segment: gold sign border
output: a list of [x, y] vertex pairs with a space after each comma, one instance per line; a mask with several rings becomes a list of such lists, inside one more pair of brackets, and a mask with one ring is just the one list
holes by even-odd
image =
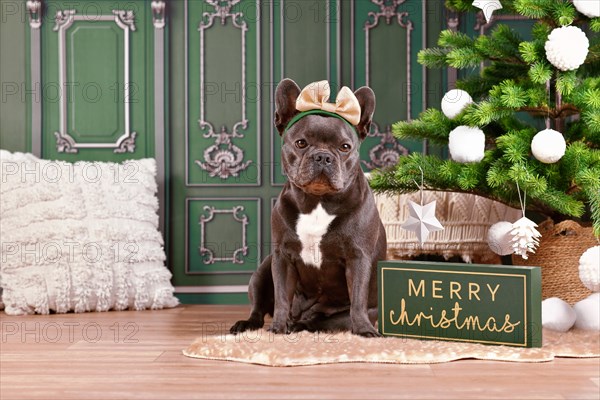
[[400, 267], [381, 267], [381, 285], [382, 295], [381, 293], [382, 310], [385, 311], [384, 276], [384, 272], [387, 270], [396, 271], [400, 270], [404, 271], [425, 272], [453, 274], [478, 275], [512, 277], [519, 277], [523, 279], [523, 291], [524, 295], [523, 299], [524, 331], [524, 343], [477, 340], [454, 338], [450, 338], [431, 336], [391, 333], [385, 332], [385, 322], [386, 320], [382, 312], [382, 333], [393, 336], [421, 338], [440, 340], [495, 344], [502, 344], [506, 345], [527, 347], [527, 325], [527, 275], [503, 273], [470, 272], [458, 271], [433, 270], [429, 269], [406, 268]]

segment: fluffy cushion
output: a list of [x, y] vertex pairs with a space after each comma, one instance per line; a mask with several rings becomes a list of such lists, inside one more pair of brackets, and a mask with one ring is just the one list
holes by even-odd
[[158, 222], [155, 174], [156, 168], [154, 160], [148, 159], [116, 163], [84, 162], [70, 163], [37, 159], [33, 155], [0, 151], [2, 182], [0, 186], [0, 227], [1, 255], [0, 284], [6, 313], [15, 314], [79, 312], [173, 307], [178, 303], [170, 283], [171, 274], [164, 266], [165, 257], [162, 238], [157, 228]]

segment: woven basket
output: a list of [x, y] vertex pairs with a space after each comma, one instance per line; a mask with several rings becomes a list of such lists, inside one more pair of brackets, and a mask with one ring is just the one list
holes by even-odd
[[378, 210], [386, 231], [388, 247], [387, 256], [389, 260], [396, 259], [408, 259], [423, 255], [434, 255], [443, 256], [446, 260], [459, 255], [464, 262], [498, 264], [502, 263], [500, 257], [491, 251], [487, 242], [487, 235], [489, 227], [498, 221], [515, 221], [523, 215], [521, 211], [483, 197], [469, 194], [441, 191], [424, 191], [424, 204], [436, 200], [436, 216], [443, 226], [444, 230], [430, 233], [426, 242], [421, 247], [414, 233], [400, 228], [408, 217], [408, 199], [420, 203], [420, 192], [390, 196], [383, 194], [377, 194], [375, 198]]
[[512, 255], [513, 265], [532, 266], [540, 266], [542, 270], [542, 298], [558, 297], [572, 305], [593, 293], [583, 285], [579, 277], [579, 259], [584, 252], [597, 244], [592, 227], [584, 227], [573, 221], [567, 220], [554, 225], [550, 219], [539, 225], [538, 229], [542, 235], [538, 250], [526, 260], [516, 255]]

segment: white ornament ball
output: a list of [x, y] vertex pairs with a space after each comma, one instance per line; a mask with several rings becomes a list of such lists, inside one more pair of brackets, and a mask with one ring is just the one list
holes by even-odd
[[547, 164], [554, 163], [560, 160], [565, 153], [566, 149], [566, 143], [562, 134], [556, 130], [550, 129], [546, 129], [537, 133], [534, 137], [531, 143], [531, 150], [535, 158], [541, 162]]
[[600, 331], [600, 293], [595, 293], [575, 304], [573, 308], [576, 312], [577, 318], [574, 326], [579, 329]]
[[485, 144], [485, 133], [480, 129], [475, 127], [459, 126], [449, 133], [449, 149], [451, 157], [454, 161], [462, 163], [478, 162], [482, 160], [484, 156]]
[[589, 47], [589, 40], [583, 31], [577, 27], [573, 26], [567, 26], [556, 28], [551, 32], [545, 45], [546, 56], [549, 62], [557, 68], [563, 71], [574, 70], [583, 64], [587, 56]]
[[600, 17], [600, 0], [573, 0], [573, 4], [578, 11], [583, 14], [590, 18]]
[[553, 297], [542, 301], [542, 326], [545, 328], [557, 331], [564, 332], [568, 331], [575, 323], [577, 317], [576, 313], [569, 304], [557, 297]]
[[494, 224], [489, 228], [487, 238], [490, 249], [495, 253], [502, 256], [508, 255], [513, 253], [512, 240], [513, 234], [512, 236], [511, 232], [513, 228], [513, 224], [509, 222], [505, 221], [501, 221]]
[[594, 292], [600, 292], [600, 245], [591, 248], [585, 251], [579, 260], [579, 276], [583, 284], [589, 289]]
[[441, 104], [441, 108], [443, 113], [450, 119], [454, 118], [462, 112], [465, 108], [469, 104], [473, 103], [473, 99], [466, 91], [458, 89], [452, 89], [447, 92], [442, 99]]

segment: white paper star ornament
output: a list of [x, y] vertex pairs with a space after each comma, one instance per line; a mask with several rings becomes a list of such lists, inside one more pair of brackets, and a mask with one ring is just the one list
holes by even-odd
[[481, 9], [482, 10], [487, 22], [489, 23], [492, 17], [494, 11], [498, 10], [503, 8], [499, 0], [474, 0], [472, 4], [473, 6]]
[[406, 230], [415, 232], [421, 245], [426, 241], [429, 234], [431, 232], [443, 230], [444, 228], [435, 216], [436, 200], [423, 206], [409, 200], [408, 204], [409, 206], [409, 217], [403, 224], [401, 227]]

